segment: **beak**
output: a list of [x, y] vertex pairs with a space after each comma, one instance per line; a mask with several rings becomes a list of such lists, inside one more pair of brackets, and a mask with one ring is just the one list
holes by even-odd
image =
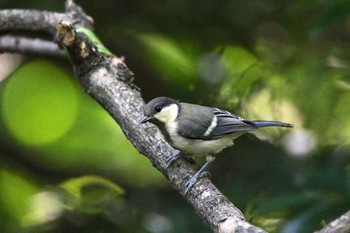
[[140, 123], [145, 123], [151, 120], [152, 119], [154, 118], [146, 115], [143, 117], [142, 118], [140, 121]]

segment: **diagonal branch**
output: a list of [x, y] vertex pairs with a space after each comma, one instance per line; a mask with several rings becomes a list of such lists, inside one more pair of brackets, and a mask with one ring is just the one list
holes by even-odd
[[[40, 31], [45, 33], [52, 34], [58, 21], [63, 19], [69, 21], [60, 21], [57, 26], [57, 33], [59, 40], [59, 44], [66, 47], [77, 77], [87, 93], [100, 103], [122, 128], [126, 136], [141, 153], [148, 157], [151, 162], [162, 174], [168, 178], [173, 188], [180, 193], [195, 210], [202, 220], [215, 232], [266, 232], [261, 229], [246, 222], [240, 210], [231, 202], [206, 178], [200, 179], [184, 197], [183, 188], [186, 182], [195, 172], [195, 165], [181, 159], [177, 161], [170, 167], [166, 168], [167, 160], [175, 151], [165, 142], [157, 128], [138, 124], [144, 103], [140, 93], [129, 82], [132, 73], [121, 59], [107, 57], [99, 52], [89, 39], [84, 34], [76, 32], [72, 23], [81, 22], [75, 18], [79, 14], [74, 14], [69, 9], [78, 7], [71, 1], [67, 1], [67, 14], [33, 11], [10, 10], [0, 11], [0, 31], [12, 32], [19, 29], [27, 31]], [[81, 14], [85, 15], [81, 10]], [[85, 17], [77, 17], [80, 19]]]
[[[67, 49], [76, 72], [76, 75], [88, 93], [106, 109], [119, 124], [127, 137], [140, 152], [148, 157], [154, 166], [164, 174], [170, 181], [173, 188], [183, 195], [183, 188], [186, 182], [195, 172], [195, 166], [183, 160], [176, 161], [173, 167], [166, 168], [167, 160], [174, 152], [172, 148], [165, 142], [159, 132], [155, 127], [151, 127], [140, 125], [139, 121], [142, 116], [144, 103], [139, 92], [131, 87], [127, 81], [128, 77], [131, 73], [126, 66], [121, 60], [116, 64], [111, 62], [111, 60], [99, 53], [87, 38], [82, 34], [76, 33], [71, 25], [61, 21], [58, 25], [58, 36]], [[264, 231], [246, 222], [241, 212], [206, 178], [203, 178], [198, 181], [185, 198], [195, 209], [198, 215], [216, 232], [230, 232], [233, 228], [238, 232], [264, 232]]]

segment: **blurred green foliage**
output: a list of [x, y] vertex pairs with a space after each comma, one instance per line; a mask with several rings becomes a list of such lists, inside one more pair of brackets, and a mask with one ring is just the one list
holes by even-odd
[[[349, 28], [350, 2], [341, 0], [331, 1], [314, 0], [310, 1], [190, 1], [170, 0], [166, 2], [147, 1], [102, 1], [78, 2], [95, 21], [96, 34], [106, 47], [115, 54], [125, 57], [128, 65], [135, 74], [135, 80], [146, 100], [163, 95], [189, 102], [217, 106], [234, 112], [248, 119], [273, 119], [293, 123], [296, 127], [292, 130], [263, 129], [255, 133], [258, 138], [247, 135], [236, 140], [235, 146], [224, 151], [211, 168], [212, 179], [222, 192], [242, 210], [249, 221], [272, 232], [297, 233], [313, 232], [350, 209], [350, 156], [349, 152], [350, 130], [350, 83]], [[74, 76], [70, 64], [66, 61], [25, 57], [24, 61], [0, 85], [0, 232], [210, 232], [181, 198], [171, 190], [166, 181], [144, 156], [139, 155], [117, 125], [100, 106], [84, 93]], [[1, 1], [0, 8], [34, 8], [63, 12], [63, 1], [37, 1]]]
[[76, 119], [78, 103], [77, 88], [67, 74], [51, 63], [44, 61], [38, 61], [34, 66], [32, 62], [24, 65], [14, 73], [8, 81], [4, 90], [2, 100], [2, 113], [5, 124], [12, 135], [23, 144], [32, 145], [48, 144], [53, 141], [57, 141], [61, 137], [72, 127]]

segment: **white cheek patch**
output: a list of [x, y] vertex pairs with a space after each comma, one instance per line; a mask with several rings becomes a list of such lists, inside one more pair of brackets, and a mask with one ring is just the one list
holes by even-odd
[[204, 134], [204, 136], [208, 136], [214, 129], [217, 125], [217, 118], [215, 115], [211, 123], [211, 124], [208, 128]]
[[162, 122], [166, 124], [173, 123], [176, 119], [178, 114], [179, 108], [177, 104], [172, 104], [168, 106], [163, 108], [160, 112], [154, 115], [155, 118]]

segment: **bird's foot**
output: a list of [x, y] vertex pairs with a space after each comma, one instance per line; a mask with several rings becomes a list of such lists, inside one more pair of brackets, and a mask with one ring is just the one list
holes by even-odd
[[188, 192], [193, 186], [197, 181], [197, 180], [201, 178], [206, 177], [210, 179], [211, 175], [210, 172], [206, 171], [203, 172], [197, 173], [191, 177], [189, 181], [187, 181], [184, 188], [185, 188], [185, 192], [184, 190], [185, 196]]
[[184, 194], [186, 195], [188, 192], [193, 186], [196, 182], [198, 178], [198, 177], [197, 173], [196, 175], [192, 176], [189, 181], [187, 181], [184, 188], [185, 188]]
[[175, 151], [167, 160], [166, 168], [170, 167], [179, 157], [181, 154], [181, 152], [179, 151]]
[[199, 170], [196, 174], [192, 176], [188, 182], [186, 183], [184, 188], [185, 188], [184, 194], [186, 195], [187, 193], [192, 187], [196, 182], [199, 179], [197, 178], [202, 178], [204, 176], [209, 176], [210, 178], [210, 173], [204, 170], [214, 161], [215, 157], [209, 157], [209, 159]]

